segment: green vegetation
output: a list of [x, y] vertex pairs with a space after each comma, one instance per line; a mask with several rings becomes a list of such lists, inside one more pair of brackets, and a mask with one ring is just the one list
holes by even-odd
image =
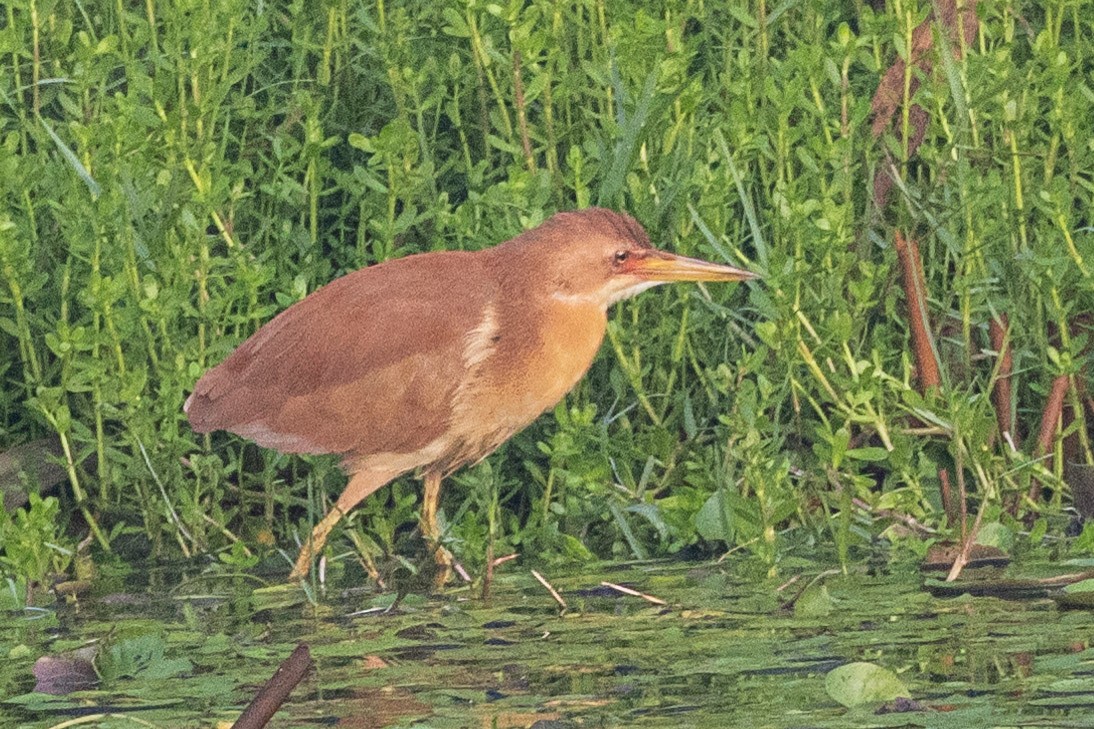
[[[714, 553], [744, 547], [773, 571], [789, 547], [833, 541], [843, 559], [889, 523], [863, 517], [893, 513], [961, 535], [961, 524], [1036, 522], [1033, 544], [1064, 521], [1038, 519], [1071, 504], [1065, 464], [1091, 464], [1090, 312], [1094, 310], [1094, 113], [1094, 14], [1073, 0], [1017, 6], [1005, 0], [982, 0], [969, 40], [936, 29], [929, 66], [911, 64], [895, 79], [898, 102], [913, 91], [924, 116], [900, 102], [891, 125], [875, 137], [870, 101], [894, 60], [915, 58], [915, 31], [933, 5], [895, 0], [882, 10], [856, 3], [680, 2], [657, 7], [621, 0], [486, 2], [70, 2], [20, 0], [7, 4], [0, 25], [0, 266], [0, 443], [15, 444], [50, 434], [59, 438], [67, 477], [65, 512], [74, 515], [60, 555], [89, 533], [100, 551], [129, 544], [158, 557], [224, 552], [223, 565], [249, 564], [275, 544], [289, 553], [345, 482], [331, 460], [281, 457], [220, 433], [205, 439], [191, 433], [180, 407], [195, 379], [276, 312], [342, 272], [418, 250], [490, 246], [562, 209], [600, 204], [633, 212], [659, 241], [685, 253], [751, 266], [766, 276], [755, 285], [664, 288], [617, 307], [606, 348], [587, 380], [560, 406], [482, 465], [449, 480], [443, 499], [451, 549], [475, 572], [487, 554], [518, 550], [529, 559], [656, 556], [697, 544]], [[395, 552], [417, 509], [417, 484], [403, 479], [360, 507], [335, 541], [377, 561]], [[895, 243], [897, 231], [919, 244], [922, 300], [910, 314]], [[921, 388], [925, 352], [940, 365], [938, 386]], [[917, 319], [927, 321], [926, 349], [913, 349], [908, 333]], [[896, 174], [886, 205], [878, 205], [873, 180]], [[942, 507], [940, 472], [954, 490], [948, 517]], [[991, 396], [1005, 380], [1013, 393], [996, 405]], [[22, 562], [6, 541], [5, 572]]]

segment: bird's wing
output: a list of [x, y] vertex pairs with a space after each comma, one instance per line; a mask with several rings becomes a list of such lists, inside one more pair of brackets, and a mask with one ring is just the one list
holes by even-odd
[[261, 445], [288, 452], [361, 454], [414, 452], [439, 436], [448, 425], [453, 396], [466, 370], [463, 359], [467, 334], [476, 327], [493, 294], [474, 254], [438, 253], [406, 258], [353, 272], [323, 287], [275, 317], [220, 364], [200, 378], [186, 407], [192, 426], [201, 433], [222, 428], [250, 438]]

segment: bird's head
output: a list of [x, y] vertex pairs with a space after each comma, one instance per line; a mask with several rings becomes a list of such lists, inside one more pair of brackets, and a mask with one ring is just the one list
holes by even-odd
[[757, 278], [756, 274], [743, 269], [681, 256], [654, 248], [642, 226], [628, 215], [600, 208], [590, 208], [585, 210], [557, 214], [535, 230], [539, 244], [549, 259], [545, 273], [554, 289], [553, 298], [574, 303], [600, 304], [605, 309], [615, 302], [635, 295], [651, 287], [670, 282], [685, 281], [728, 282]]

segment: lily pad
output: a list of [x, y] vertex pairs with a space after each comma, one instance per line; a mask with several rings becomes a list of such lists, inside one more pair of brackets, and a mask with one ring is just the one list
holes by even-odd
[[1061, 590], [1053, 593], [1049, 596], [1061, 607], [1080, 609], [1094, 609], [1094, 579], [1087, 579], [1066, 586]]
[[796, 617], [806, 618], [813, 617], [824, 617], [830, 615], [836, 606], [825, 584], [817, 584], [809, 587], [802, 593], [794, 605], [794, 613]]
[[843, 665], [829, 672], [825, 679], [825, 687], [829, 696], [841, 704], [849, 708], [870, 704], [879, 704], [892, 701], [898, 698], [910, 698], [911, 694], [900, 679], [892, 671], [872, 663], [864, 662], [856, 662]]
[[157, 634], [145, 633], [120, 639], [105, 648], [98, 657], [99, 673], [105, 682], [115, 681], [122, 678], [139, 676], [144, 679], [162, 679], [171, 678], [190, 671], [193, 665], [187, 658], [166, 658], [166, 644], [164, 638]]

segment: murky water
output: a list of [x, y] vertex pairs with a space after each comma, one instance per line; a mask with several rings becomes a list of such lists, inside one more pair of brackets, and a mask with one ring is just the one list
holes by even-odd
[[[387, 599], [361, 589], [323, 596], [319, 603], [269, 607], [271, 596], [253, 593], [250, 579], [192, 582], [180, 589], [95, 596], [58, 609], [10, 612], [1, 619], [0, 726], [50, 727], [76, 720], [83, 726], [203, 727], [231, 721], [299, 642], [308, 642], [317, 664], [270, 726], [425, 727], [883, 727], [1094, 726], [1094, 613], [1062, 610], [1045, 597], [1011, 601], [988, 597], [933, 598], [912, 569], [878, 575], [826, 576], [789, 605], [810, 576], [778, 592], [779, 583], [744, 580], [738, 564], [648, 563], [599, 567], [581, 574], [546, 575], [570, 606], [565, 614], [526, 569], [507, 564], [487, 602], [458, 589], [436, 598], [409, 597], [393, 613], [367, 609]], [[859, 660], [894, 671], [914, 699], [902, 713], [876, 713], [877, 704], [848, 710], [827, 694], [824, 676], [835, 667]], [[91, 642], [102, 680], [95, 688], [63, 696], [35, 695], [32, 668], [41, 655], [61, 656]], [[599, 586], [602, 580], [620, 583], [663, 600], [664, 607]]]

